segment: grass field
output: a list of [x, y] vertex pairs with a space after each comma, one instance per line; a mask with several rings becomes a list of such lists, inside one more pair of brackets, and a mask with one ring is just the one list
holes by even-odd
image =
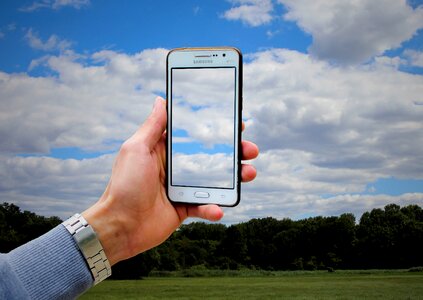
[[285, 272], [272, 276], [250, 277], [211, 277], [189, 278], [177, 277], [155, 278], [148, 278], [141, 280], [116, 281], [110, 280], [102, 283], [83, 295], [80, 299], [279, 299], [283, 298], [308, 299], [408, 299], [423, 299], [423, 272], [414, 273], [393, 271], [389, 272], [365, 272], [341, 272], [329, 273], [325, 272], [293, 273]]

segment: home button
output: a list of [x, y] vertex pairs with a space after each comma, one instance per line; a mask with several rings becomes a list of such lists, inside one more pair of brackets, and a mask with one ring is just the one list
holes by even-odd
[[194, 195], [196, 198], [209, 198], [210, 196], [208, 192], [195, 192]]

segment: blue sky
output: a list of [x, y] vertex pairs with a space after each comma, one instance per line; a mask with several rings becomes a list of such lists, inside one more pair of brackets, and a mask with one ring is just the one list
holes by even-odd
[[[1, 59], [1, 70], [14, 71], [25, 71], [31, 61], [38, 54], [30, 49], [21, 34], [30, 28], [37, 32], [41, 39], [46, 40], [53, 34], [72, 43], [72, 49], [79, 53], [99, 51], [106, 48], [124, 52], [130, 54], [138, 52], [142, 49], [163, 47], [169, 49], [182, 46], [235, 45], [247, 53], [255, 51], [260, 48], [281, 47], [306, 51], [311, 39], [293, 23], [280, 21], [261, 27], [244, 26], [242, 22], [228, 21], [221, 16], [224, 12], [232, 7], [231, 2], [210, 0], [200, 1], [180, 1], [176, 4], [172, 1], [107, 1], [99, 2], [91, 1], [77, 9], [70, 6], [64, 6], [56, 9], [42, 8], [29, 12], [19, 11], [32, 5], [32, 1], [3, 1], [0, 15], [2, 22], [2, 30], [6, 35], [0, 49], [2, 53], [7, 55], [8, 59]], [[272, 38], [265, 34], [269, 31], [279, 32], [275, 35], [282, 34], [281, 38]], [[7, 33], [7, 26], [15, 24], [17, 30]], [[254, 42], [250, 41], [253, 35]]]
[[224, 222], [231, 223], [267, 216], [295, 218], [316, 215], [334, 215], [350, 211], [359, 216], [366, 210], [388, 204], [423, 204], [423, 97], [423, 1], [401, 1], [395, 0], [357, 1], [354, 6], [348, 1], [241, 0], [161, 1], [30, 0], [26, 1], [1, 1], [0, 9], [0, 201], [13, 203], [42, 214], [64, 217], [85, 209], [99, 197], [107, 182], [114, 156], [120, 145], [148, 115], [156, 95], [165, 95], [165, 58], [168, 50], [175, 47], [227, 45], [240, 48], [244, 54], [244, 115], [247, 125], [244, 135], [261, 146], [261, 157], [255, 162], [260, 174], [255, 182], [243, 185], [242, 202], [237, 208], [227, 209]]
[[[210, 154], [223, 153], [233, 153], [233, 146], [222, 143], [217, 144], [213, 144], [212, 147], [207, 147], [202, 143], [198, 141], [192, 141], [190, 142], [175, 143], [173, 146], [173, 150], [178, 153], [192, 154], [199, 153], [206, 153]], [[180, 129], [173, 131], [173, 137], [176, 138], [181, 137], [185, 138], [189, 137], [187, 131]]]

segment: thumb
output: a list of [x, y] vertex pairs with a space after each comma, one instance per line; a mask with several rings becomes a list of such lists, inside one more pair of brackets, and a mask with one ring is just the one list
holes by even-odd
[[151, 149], [156, 145], [165, 130], [167, 121], [166, 102], [163, 98], [157, 97], [151, 113], [140, 128], [136, 132], [134, 137], [142, 142]]

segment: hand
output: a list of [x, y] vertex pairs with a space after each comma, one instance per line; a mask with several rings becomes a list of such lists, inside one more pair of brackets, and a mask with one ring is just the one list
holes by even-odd
[[[165, 132], [167, 118], [165, 101], [161, 98], [157, 98], [152, 113], [134, 135], [124, 142], [115, 160], [110, 180], [105, 191], [97, 203], [83, 213], [84, 217], [96, 232], [102, 244], [111, 265], [157, 246], [167, 239], [181, 224], [187, 217], [196, 217], [214, 221], [220, 220], [223, 216], [223, 210], [218, 205], [201, 205], [173, 204], [167, 199], [165, 184], [165, 161], [166, 157]], [[257, 157], [259, 151], [255, 144], [247, 141], [242, 141], [242, 159], [247, 160]], [[255, 167], [243, 163], [241, 173], [242, 181], [246, 182], [254, 179], [256, 175]]]

